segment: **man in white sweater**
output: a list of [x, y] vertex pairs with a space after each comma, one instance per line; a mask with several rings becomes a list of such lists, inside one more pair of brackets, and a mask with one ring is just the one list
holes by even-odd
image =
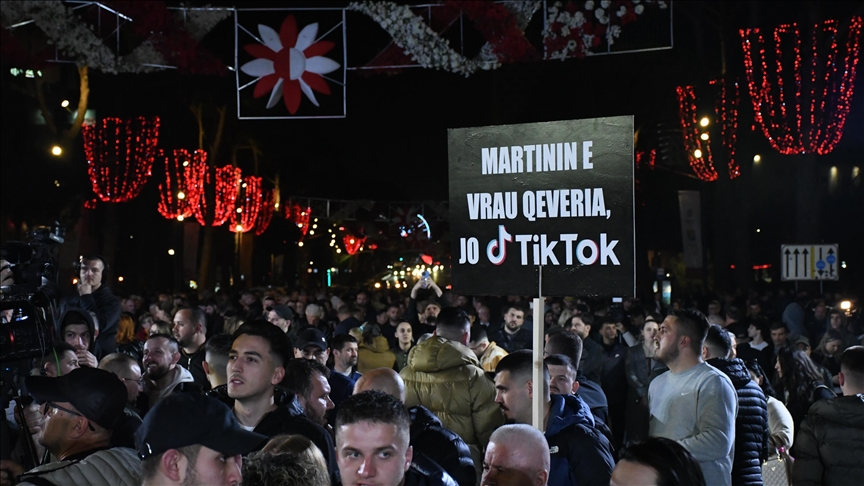
[[701, 350], [710, 323], [699, 311], [681, 310], [672, 312], [662, 323], [655, 342], [658, 347], [655, 357], [669, 366], [669, 372], [661, 375], [651, 382], [649, 389], [650, 423], [649, 436], [663, 437], [677, 441], [690, 452], [700, 464], [708, 486], [730, 486], [734, 450], [735, 422], [738, 410], [737, 396], [730, 379], [721, 372], [703, 361]]

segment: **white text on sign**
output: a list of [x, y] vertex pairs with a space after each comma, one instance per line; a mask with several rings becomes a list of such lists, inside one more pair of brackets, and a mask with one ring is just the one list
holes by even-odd
[[[574, 261], [582, 265], [593, 265], [599, 262], [600, 265], [621, 265], [614, 250], [619, 240], [609, 240], [607, 233], [600, 233], [598, 242], [588, 238], [580, 239], [578, 233], [560, 234], [558, 239], [551, 239], [545, 234], [523, 234], [511, 235], [503, 225], [499, 225], [498, 238], [489, 241], [486, 247], [486, 258], [495, 265], [501, 265], [505, 261], [508, 254], [508, 243], [516, 242], [520, 256], [520, 265], [529, 266], [529, 259], [532, 265], [563, 265], [574, 265]], [[480, 242], [474, 237], [462, 237], [460, 241], [460, 255], [457, 263], [474, 265], [480, 260]]]

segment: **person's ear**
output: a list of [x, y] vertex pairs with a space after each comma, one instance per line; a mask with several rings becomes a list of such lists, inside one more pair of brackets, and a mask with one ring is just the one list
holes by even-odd
[[172, 359], [171, 363], [172, 365], [176, 365], [179, 361], [181, 357], [181, 354], [178, 352], [174, 352], [176, 353], [172, 353]]
[[211, 373], [209, 368], [209, 364], [207, 361], [203, 361], [202, 364], [203, 369], [205, 373], [205, 375], [210, 375]]
[[843, 372], [841, 370], [838, 374], [838, 383], [840, 387], [845, 386], [845, 376]]
[[463, 332], [461, 336], [460, 341], [463, 345], [467, 346], [469, 341], [470, 341], [470, 331], [468, 332]]
[[180, 472], [186, 469], [184, 465], [180, 463], [183, 462], [187, 459], [175, 449], [170, 449], [163, 454], [160, 463], [160, 467], [162, 473], [171, 480], [178, 483], [182, 480]]
[[571, 392], [572, 394], [576, 394], [581, 385], [580, 384], [578, 381], [574, 381], [572, 387]]
[[274, 371], [273, 375], [271, 379], [271, 385], [278, 385], [283, 379], [285, 375], [285, 368], [282, 366], [278, 366]]
[[543, 486], [547, 484], [548, 476], [548, 471], [544, 470], [537, 472], [537, 476], [535, 479], [535, 485], [538, 486]]
[[528, 380], [525, 385], [527, 390], [528, 396], [529, 398], [533, 398], [533, 380]]
[[88, 426], [89, 422], [86, 417], [80, 416], [82, 417], [75, 417], [74, 425], [68, 431], [70, 439], [75, 440], [79, 439], [89, 430]]
[[407, 451], [406, 454], [406, 461], [404, 465], [404, 469], [407, 473], [411, 465], [413, 458], [413, 447], [409, 446]]
[[703, 346], [701, 351], [702, 358], [705, 360], [707, 360], [710, 354], [709, 355], [709, 350], [707, 346]]

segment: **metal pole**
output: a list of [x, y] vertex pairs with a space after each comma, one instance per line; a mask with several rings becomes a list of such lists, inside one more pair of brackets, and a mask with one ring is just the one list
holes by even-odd
[[533, 300], [533, 359], [532, 382], [533, 387], [532, 404], [532, 425], [542, 432], [545, 430], [544, 415], [545, 380], [543, 369], [544, 327], [544, 310], [545, 306], [542, 294], [542, 264], [538, 268], [539, 279], [538, 288], [538, 297]]

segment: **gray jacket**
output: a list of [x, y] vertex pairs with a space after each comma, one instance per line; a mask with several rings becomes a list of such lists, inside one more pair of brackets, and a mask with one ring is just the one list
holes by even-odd
[[53, 484], [58, 486], [76, 484], [115, 486], [137, 486], [141, 484], [141, 461], [138, 457], [136, 451], [128, 448], [117, 447], [98, 451], [83, 458], [50, 463], [35, 468], [20, 476], [18, 486], [39, 486], [47, 484]]

